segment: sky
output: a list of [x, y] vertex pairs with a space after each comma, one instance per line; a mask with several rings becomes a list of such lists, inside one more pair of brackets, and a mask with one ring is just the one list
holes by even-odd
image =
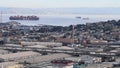
[[71, 8], [86, 7], [120, 7], [120, 0], [0, 0], [0, 7], [12, 7], [27, 8]]

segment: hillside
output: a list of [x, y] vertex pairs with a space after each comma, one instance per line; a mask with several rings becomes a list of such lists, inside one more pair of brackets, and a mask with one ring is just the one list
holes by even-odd
[[39, 14], [37, 13], [42, 14], [49, 14], [47, 13], [52, 14], [120, 14], [120, 8], [111, 8], [113, 7], [109, 8], [40, 8], [36, 9], [35, 7], [35, 9], [29, 8], [18, 8], [4, 7], [0, 7], [0, 11], [1, 11], [5, 13], [33, 13], [37, 14], [35, 13]]

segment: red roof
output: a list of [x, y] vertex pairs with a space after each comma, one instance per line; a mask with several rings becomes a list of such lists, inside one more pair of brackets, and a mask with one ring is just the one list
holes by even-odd
[[51, 62], [51, 63], [56, 64], [61, 64], [66, 65], [73, 64], [73, 61], [69, 60], [54, 60], [52, 61]]

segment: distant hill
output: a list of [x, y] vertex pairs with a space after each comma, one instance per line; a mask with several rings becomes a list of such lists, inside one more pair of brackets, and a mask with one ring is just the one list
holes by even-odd
[[18, 8], [4, 7], [0, 7], [0, 11], [2, 11], [4, 13], [27, 13], [42, 14], [120, 14], [120, 8], [49, 8], [37, 9], [23, 8]]

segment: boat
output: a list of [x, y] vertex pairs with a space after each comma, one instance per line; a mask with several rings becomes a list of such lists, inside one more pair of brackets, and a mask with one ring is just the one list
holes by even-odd
[[88, 16], [87, 18], [81, 18], [84, 20], [89, 20]]
[[10, 15], [9, 20], [39, 20], [39, 17], [35, 16], [21, 16], [17, 15], [19, 16], [11, 16]]
[[77, 19], [81, 19], [81, 17], [76, 17]]
[[83, 18], [79, 16], [80, 17], [76, 17], [77, 19], [88, 20], [90, 19], [87, 17]]

